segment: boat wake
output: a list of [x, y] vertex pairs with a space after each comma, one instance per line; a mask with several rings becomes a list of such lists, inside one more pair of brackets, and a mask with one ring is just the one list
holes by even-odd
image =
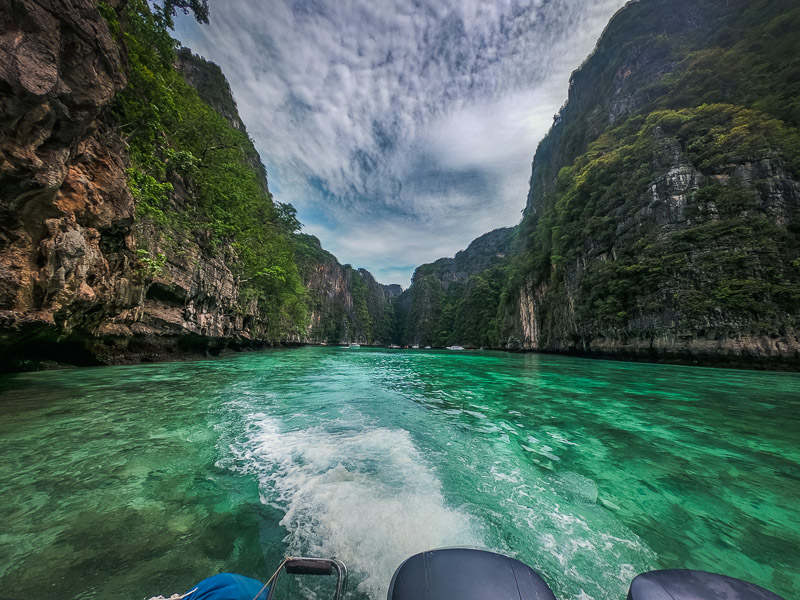
[[292, 554], [333, 557], [343, 560], [354, 575], [358, 590], [377, 600], [385, 597], [392, 574], [402, 561], [410, 555], [432, 548], [456, 545], [482, 546], [473, 518], [462, 510], [446, 504], [438, 478], [416, 447], [407, 431], [396, 428], [353, 426], [334, 421], [304, 429], [289, 429], [277, 418], [258, 413], [246, 417], [246, 432], [230, 445], [233, 459], [227, 467], [259, 477], [262, 502], [286, 512], [281, 524], [289, 532], [285, 540]]

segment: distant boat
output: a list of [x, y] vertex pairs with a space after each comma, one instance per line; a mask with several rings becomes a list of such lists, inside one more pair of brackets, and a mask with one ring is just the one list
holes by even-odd
[[412, 349], [419, 349], [420, 347], [420, 346], [416, 344], [411, 346]]
[[360, 344], [356, 343], [350, 343], [348, 347], [350, 349], [356, 349], [360, 348]]
[[400, 346], [398, 345], [392, 344], [387, 347], [390, 349], [400, 349]]
[[425, 349], [431, 349], [431, 346], [427, 345], [429, 346], [425, 346]]
[[452, 350], [462, 350], [466, 349], [462, 346], [456, 345], [452, 345], [454, 346], [449, 346], [445, 349]]

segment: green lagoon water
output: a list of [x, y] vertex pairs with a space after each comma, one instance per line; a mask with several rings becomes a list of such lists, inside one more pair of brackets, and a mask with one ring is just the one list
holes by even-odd
[[351, 568], [350, 597], [383, 600], [393, 570], [410, 554], [433, 547], [465, 545], [509, 552], [538, 570], [562, 600], [623, 600], [631, 577], [647, 569], [684, 567], [722, 572], [765, 586], [789, 599], [800, 598], [800, 379], [799, 375], [594, 361], [551, 356], [490, 353], [305, 348], [248, 354], [212, 361], [66, 370], [0, 377], [0, 598], [137, 598], [186, 591], [195, 581], [224, 570], [265, 579], [285, 554], [337, 556]]

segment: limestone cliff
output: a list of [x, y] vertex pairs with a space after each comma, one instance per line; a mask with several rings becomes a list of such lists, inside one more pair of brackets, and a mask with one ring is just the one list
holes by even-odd
[[[82, 343], [85, 330], [96, 330], [111, 316], [136, 312], [146, 292], [136, 273], [135, 245], [131, 228], [134, 218], [134, 203], [125, 179], [126, 145], [105, 114], [110, 101], [127, 84], [122, 59], [106, 23], [91, 1], [59, 2], [27, 2], [10, 0], [0, 3], [0, 231], [0, 349], [6, 360], [38, 353], [56, 358], [64, 353], [91, 360]], [[58, 350], [50, 343], [57, 339], [64, 343]]]
[[[644, 0], [629, 5], [612, 20], [592, 56], [572, 77], [569, 100], [536, 152], [527, 207], [518, 235], [519, 251], [502, 315], [505, 347], [736, 366], [800, 367], [798, 236], [800, 186], [798, 118], [790, 69], [798, 32], [785, 24], [800, 21], [796, 6], [786, 3], [715, 2], [671, 2]], [[755, 72], [771, 72], [759, 82]], [[771, 39], [769, 47], [760, 42], [766, 34]]]
[[[174, 68], [166, 61], [171, 51], [168, 33], [156, 28], [146, 5], [140, 2], [95, 4], [94, 0], [1, 0], [0, 5], [0, 327], [0, 362], [2, 370], [23, 368], [40, 361], [92, 364], [164, 359], [301, 339], [324, 340], [318, 302], [311, 311], [309, 326], [290, 233], [297, 225], [292, 207], [271, 200], [265, 170], [239, 116], [230, 89], [220, 69], [183, 49], [174, 56]], [[372, 277], [340, 266], [329, 276], [307, 278], [310, 296], [334, 299], [349, 317], [336, 323], [343, 326], [340, 341], [375, 339], [375, 320], [357, 318], [362, 305], [377, 308]], [[165, 88], [149, 90], [147, 75], [160, 68], [157, 81], [169, 81]], [[351, 288], [363, 281], [368, 292], [362, 300]], [[162, 39], [162, 54], [141, 40]], [[138, 77], [135, 91], [126, 86], [129, 77]], [[154, 102], [165, 103], [153, 112]]]
[[310, 343], [343, 344], [352, 342], [373, 345], [386, 345], [391, 341], [393, 320], [393, 301], [403, 291], [399, 285], [385, 285], [378, 283], [366, 269], [354, 269], [349, 265], [341, 265], [333, 255], [321, 248], [319, 240], [313, 236], [301, 234], [297, 236], [298, 246], [296, 255], [302, 278], [309, 294], [310, 318], [309, 325], [299, 341]]
[[[796, 221], [800, 197], [800, 184], [779, 157], [747, 157], [737, 164], [728, 164], [709, 176], [690, 163], [678, 141], [657, 131], [653, 132], [671, 155], [663, 174], [648, 184], [648, 190], [616, 210], [612, 243], [587, 238], [579, 256], [559, 264], [559, 277], [543, 281], [529, 276], [519, 290], [518, 313], [511, 320], [515, 331], [506, 340], [509, 348], [562, 351], [622, 357], [626, 356], [745, 366], [793, 366], [800, 346], [792, 309], [793, 292], [769, 281], [790, 282], [791, 265], [784, 265], [782, 243], [786, 226]], [[712, 198], [708, 191], [722, 192], [729, 181], [738, 180], [741, 201], [734, 230], [724, 227], [725, 198]], [[641, 246], [637, 258], [630, 259], [630, 247]]]
[[[0, 345], [7, 367], [18, 361], [47, 359], [84, 364], [161, 358], [194, 350], [215, 352], [223, 347], [267, 339], [256, 304], [243, 311], [237, 283], [228, 263], [232, 253], [229, 246], [212, 250], [198, 231], [171, 237], [137, 216], [126, 170], [131, 165], [126, 145], [109, 106], [126, 84], [125, 51], [115, 43], [108, 24], [91, 0], [2, 3], [3, 30], [0, 58], [3, 95], [0, 206], [3, 218], [0, 233]], [[177, 206], [193, 201], [186, 182], [176, 180], [172, 202]]]
[[415, 280], [426, 274], [431, 274], [439, 281], [445, 290], [453, 283], [468, 281], [470, 277], [480, 274], [506, 259], [510, 252], [514, 228], [499, 228], [483, 235], [472, 241], [466, 249], [456, 253], [453, 258], [441, 258], [428, 265], [418, 267], [414, 276]]
[[800, 368], [800, 112], [797, 51], [800, 12], [795, 3], [735, 0], [641, 0], [627, 4], [610, 22], [593, 53], [571, 77], [569, 98], [536, 151], [524, 219], [513, 231], [508, 258], [466, 278], [447, 274], [457, 286], [437, 278], [433, 264], [421, 268], [398, 306], [407, 340], [428, 338], [439, 343], [479, 344], [498, 348], [577, 353], [587, 355], [771, 368]]
[[264, 167], [248, 135], [220, 69], [183, 49], [175, 53], [171, 38], [143, 0], [0, 0], [0, 369], [23, 368], [28, 360], [90, 364], [150, 360], [282, 342], [453, 344], [746, 366], [800, 368], [800, 65], [797, 54], [800, 9], [790, 0], [641, 0], [629, 3], [610, 23], [593, 54], [572, 77], [568, 101], [536, 151], [524, 219], [517, 227], [484, 235], [459, 254], [418, 268], [410, 290], [378, 284], [368, 272], [341, 264], [312, 237], [299, 234], [294, 209], [271, 198]]
[[183, 47], [177, 53], [177, 67], [189, 84], [196, 89], [200, 97], [216, 111], [225, 118], [232, 127], [241, 131], [247, 130], [238, 113], [238, 109], [229, 84], [222, 71], [215, 63], [207, 61], [201, 57], [192, 53], [190, 49]]
[[498, 299], [493, 297], [500, 287], [500, 266], [506, 263], [510, 252], [514, 232], [513, 228], [500, 228], [475, 239], [465, 250], [459, 252], [452, 258], [444, 258], [417, 268], [412, 279], [412, 285], [396, 300], [395, 311], [398, 322], [396, 339], [404, 345], [419, 345], [444, 346], [457, 343], [476, 347], [496, 345], [489, 338], [487, 329], [495, 319], [494, 310]]

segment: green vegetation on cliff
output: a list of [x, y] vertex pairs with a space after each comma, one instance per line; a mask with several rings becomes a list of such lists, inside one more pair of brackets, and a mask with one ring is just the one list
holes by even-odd
[[800, 59], [797, 53], [800, 9], [794, 1], [698, 0], [645, 0], [630, 4], [613, 19], [593, 54], [571, 78], [570, 98], [536, 152], [525, 218], [517, 228], [510, 257], [480, 273], [445, 281], [431, 264], [419, 268], [408, 293], [404, 342], [418, 338], [433, 344], [459, 343], [511, 347], [590, 350], [597, 342], [626, 346], [633, 338], [652, 348], [654, 338], [672, 339], [744, 337], [782, 339], [800, 325]]
[[[574, 299], [574, 312], [579, 321], [593, 320], [613, 326], [625, 326], [631, 316], [657, 312], [669, 304], [686, 319], [702, 319], [722, 310], [764, 325], [763, 321], [775, 319], [775, 327], [795, 312], [800, 296], [800, 273], [793, 263], [797, 258], [797, 232], [779, 226], [766, 213], [759, 189], [735, 178], [716, 180], [714, 176], [720, 166], [759, 160], [786, 166], [799, 173], [800, 133], [782, 122], [755, 111], [722, 103], [677, 111], [660, 110], [630, 118], [623, 125], [601, 135], [571, 166], [560, 169], [554, 203], [539, 215], [528, 251], [516, 266], [517, 277], [531, 277], [537, 283], [550, 285], [550, 302], [560, 305], [567, 300], [566, 279], [575, 272], [568, 267], [593, 258], [604, 257], [581, 266], [580, 292]], [[679, 175], [698, 179], [697, 188], [689, 193], [685, 205], [663, 219], [647, 213], [648, 190], [677, 167], [688, 169]], [[694, 165], [698, 173], [689, 172], [687, 165]]]
[[[131, 150], [130, 186], [137, 201], [139, 219], [163, 242], [201, 236], [231, 267], [242, 290], [242, 312], [258, 310], [269, 324], [269, 337], [331, 342], [357, 341], [588, 350], [599, 342], [626, 346], [631, 339], [651, 348], [654, 339], [723, 338], [729, 336], [780, 337], [797, 330], [800, 304], [800, 59], [795, 52], [800, 28], [800, 8], [788, 0], [747, 2], [743, 0], [645, 0], [630, 4], [613, 19], [593, 53], [571, 79], [570, 98], [536, 152], [527, 207], [520, 226], [481, 237], [461, 255], [418, 268], [412, 287], [395, 302], [369, 275], [337, 262], [313, 237], [300, 235], [293, 207], [272, 201], [258, 154], [240, 122], [221, 73], [200, 68], [187, 80], [174, 66], [195, 60], [168, 35], [175, 6], [151, 12], [143, 0], [132, 0], [119, 16], [108, 7], [102, 8], [129, 56], [129, 85], [117, 98], [116, 110]], [[141, 258], [144, 274], [162, 258], [154, 251]]]
[[421, 266], [415, 271], [412, 285], [396, 302], [397, 331], [395, 337], [396, 343], [441, 346], [461, 344], [477, 347], [497, 347], [501, 340], [501, 324], [496, 312], [504, 284], [508, 277], [505, 265], [510, 248], [513, 230], [506, 228], [490, 232], [473, 241], [467, 249], [456, 254], [454, 258], [439, 259], [433, 263]]
[[366, 344], [384, 345], [392, 341], [392, 329], [394, 325], [394, 310], [388, 288], [376, 282], [370, 273], [362, 269], [355, 269], [350, 265], [341, 265], [333, 255], [322, 248], [317, 237], [305, 234], [296, 234], [294, 238], [296, 247], [296, 259], [302, 279], [307, 289], [307, 299], [312, 327], [308, 337], [309, 341], [336, 344], [354, 341]]
[[151, 10], [144, 0], [128, 1], [119, 15], [107, 5], [99, 5], [128, 58], [129, 84], [116, 98], [116, 112], [130, 149], [129, 185], [137, 202], [137, 213], [140, 220], [154, 229], [161, 243], [179, 245], [183, 238], [205, 239], [211, 251], [224, 256], [240, 287], [243, 306], [256, 301], [257, 311], [268, 325], [268, 338], [276, 340], [298, 330], [306, 321], [305, 292], [295, 263], [292, 234], [300, 228], [292, 206], [274, 202], [266, 186], [266, 174], [253, 144], [245, 132], [236, 128], [204, 101], [175, 67], [177, 43], [170, 35], [173, 9], [187, 3], [173, 3], [169, 11]]
[[[466, 281], [453, 283], [445, 289], [436, 278], [426, 271], [427, 264], [417, 271], [414, 284], [411, 291], [411, 310], [406, 322], [402, 341], [408, 340], [425, 345], [444, 346], [463, 344], [474, 347], [497, 347], [500, 342], [500, 333], [497, 315], [497, 308], [507, 274], [501, 266], [486, 270], [480, 274], [469, 277]], [[431, 307], [427, 318], [421, 313], [426, 302]]]
[[[583, 114], [568, 106], [537, 154], [531, 196], [527, 213], [520, 228], [521, 251], [514, 260], [508, 298], [525, 285], [548, 290], [540, 296], [541, 346], [564, 345], [569, 337], [591, 338], [616, 329], [651, 337], [666, 326], [698, 333], [713, 325], [727, 327], [732, 335], [784, 331], [797, 325], [800, 282], [796, 180], [800, 174], [800, 143], [798, 102], [800, 63], [795, 52], [800, 11], [793, 2], [698, 2], [685, 9], [698, 12], [696, 27], [672, 23], [663, 12], [685, 8], [652, 0], [624, 10], [575, 80], [610, 86], [612, 80], [622, 89], [587, 105], [579, 91], [570, 95], [584, 112], [608, 114], [613, 125], [594, 132]], [[625, 90], [624, 78], [637, 79], [637, 86]], [[597, 59], [613, 57], [611, 68]], [[629, 40], [625, 45], [617, 38], [626, 32]], [[673, 28], [666, 37], [659, 31]]]

